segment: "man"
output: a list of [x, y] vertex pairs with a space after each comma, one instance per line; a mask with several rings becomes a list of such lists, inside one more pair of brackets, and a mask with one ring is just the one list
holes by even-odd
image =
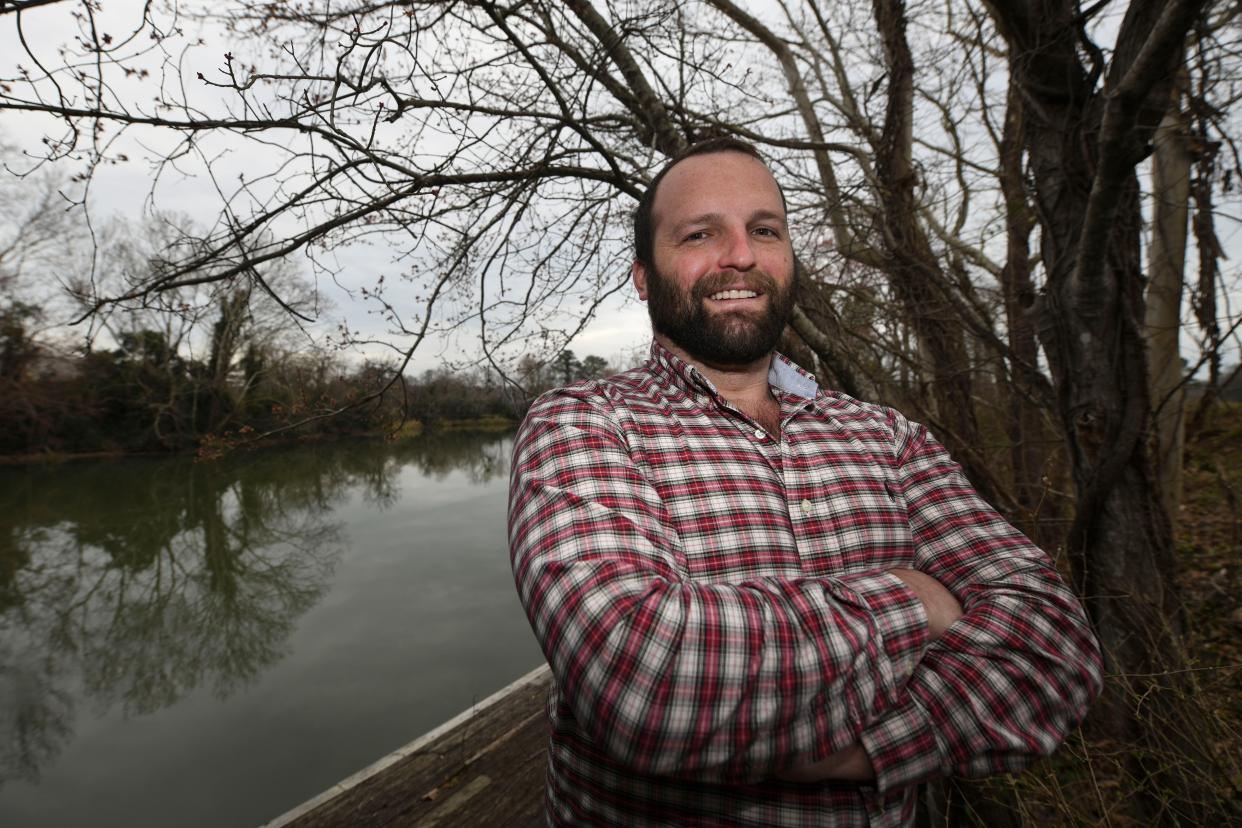
[[548, 393], [535, 402], [516, 440], [510, 502], [511, 557], [519, 594], [554, 674], [546, 800], [552, 825], [909, 825], [916, 783], [943, 775], [1012, 772], [1053, 751], [1100, 689], [1099, 650], [1079, 605], [1043, 553], [981, 501], [929, 432], [893, 411], [818, 388], [816, 381], [773, 350], [792, 307], [795, 269], [782, 192], [753, 147], [728, 138], [694, 146], [659, 173], [636, 212], [633, 282], [650, 309], [655, 342], [643, 368]]

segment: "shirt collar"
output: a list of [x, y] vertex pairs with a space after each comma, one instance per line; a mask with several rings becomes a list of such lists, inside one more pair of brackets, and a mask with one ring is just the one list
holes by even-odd
[[[649, 364], [669, 376], [669, 380], [691, 391], [699, 387], [717, 398], [719, 393], [712, 382], [696, 368], [661, 345], [658, 341], [653, 339]], [[814, 377], [778, 352], [774, 352], [768, 372], [768, 381], [773, 388], [807, 400], [814, 400], [820, 387]]]
[[779, 390], [789, 393], [807, 400], [814, 400], [819, 390], [818, 384], [814, 377], [779, 352], [775, 352], [770, 365], [768, 376], [769, 384]]

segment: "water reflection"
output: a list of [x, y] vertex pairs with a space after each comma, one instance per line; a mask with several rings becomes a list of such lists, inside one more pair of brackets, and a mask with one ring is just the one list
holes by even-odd
[[463, 472], [473, 484], [482, 484], [508, 475], [510, 448], [507, 432], [480, 433], [456, 431], [445, 431], [428, 433], [422, 438], [395, 443], [392, 456], [400, 464], [411, 464], [424, 476], [441, 481], [452, 471]]
[[390, 444], [371, 441], [282, 449], [201, 465], [184, 458], [137, 459], [26, 469], [0, 469], [0, 784], [15, 779], [34, 781], [72, 738], [76, 706], [89, 699], [97, 716], [114, 709], [129, 717], [169, 706], [201, 687], [221, 699], [247, 686], [282, 657], [299, 618], [325, 594], [343, 547], [340, 525], [332, 519], [333, 508], [354, 491], [381, 509], [397, 503], [403, 467], [437, 479], [457, 470], [479, 484], [507, 473], [507, 435], [448, 432]]

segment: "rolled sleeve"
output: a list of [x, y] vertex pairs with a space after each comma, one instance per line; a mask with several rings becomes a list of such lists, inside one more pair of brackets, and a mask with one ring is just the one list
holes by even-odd
[[862, 604], [869, 608], [879, 634], [885, 657], [876, 660], [877, 668], [883, 671], [881, 682], [887, 689], [886, 695], [890, 705], [894, 704], [921, 658], [929, 640], [927, 617], [923, 603], [907, 585], [893, 574], [882, 572], [842, 577], [836, 581], [856, 593]]

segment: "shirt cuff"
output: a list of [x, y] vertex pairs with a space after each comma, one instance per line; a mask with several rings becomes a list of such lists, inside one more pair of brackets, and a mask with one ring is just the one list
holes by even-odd
[[887, 662], [878, 665], [886, 702], [885, 707], [895, 704], [920, 659], [929, 642], [928, 621], [924, 604], [907, 585], [893, 574], [872, 572], [864, 575], [845, 576], [836, 580], [858, 595], [867, 605], [877, 626]]
[[875, 786], [878, 793], [883, 795], [945, 774], [941, 757], [942, 751], [927, 714], [911, 696], [907, 695], [901, 705], [886, 712], [879, 721], [864, 729], [860, 738], [875, 771]]

